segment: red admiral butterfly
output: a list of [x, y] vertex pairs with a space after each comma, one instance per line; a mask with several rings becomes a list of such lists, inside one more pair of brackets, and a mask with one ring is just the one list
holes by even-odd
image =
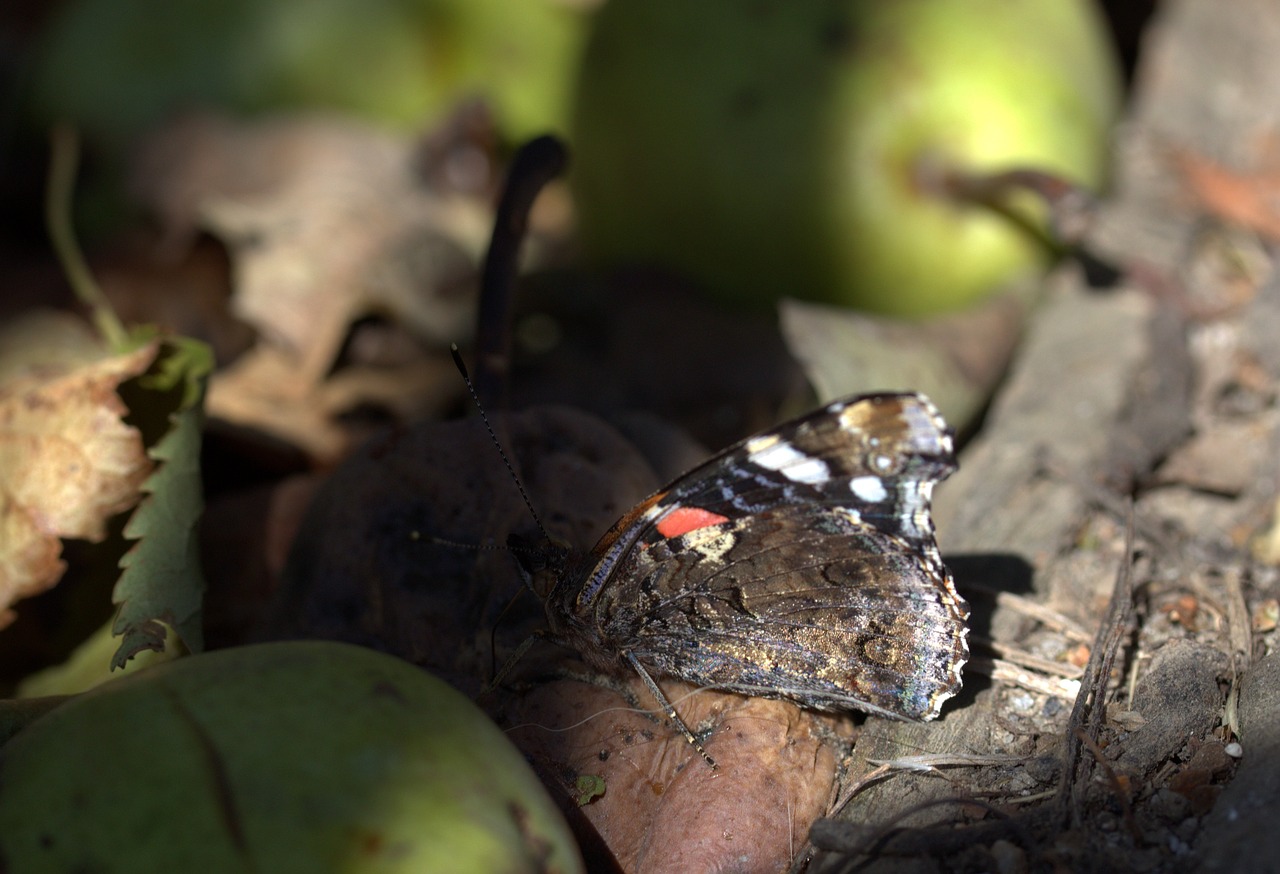
[[938, 552], [930, 512], [932, 486], [955, 470], [953, 439], [935, 406], [921, 394], [887, 393], [848, 398], [730, 447], [647, 499], [619, 520], [585, 556], [559, 544], [514, 546], [535, 591], [544, 599], [550, 630], [543, 636], [578, 651], [591, 666], [604, 671], [635, 670], [683, 733], [702, 751], [652, 678], [671, 676], [699, 686], [791, 700], [807, 708], [834, 711], [858, 709], [893, 718], [929, 721], [959, 689], [967, 656], [967, 608]]

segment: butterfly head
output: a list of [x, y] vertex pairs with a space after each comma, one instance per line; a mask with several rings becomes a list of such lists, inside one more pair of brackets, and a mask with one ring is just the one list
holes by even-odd
[[525, 585], [536, 595], [545, 602], [558, 581], [564, 577], [572, 555], [573, 550], [567, 542], [555, 538], [543, 537], [533, 538], [513, 532], [508, 538], [507, 544], [516, 557]]

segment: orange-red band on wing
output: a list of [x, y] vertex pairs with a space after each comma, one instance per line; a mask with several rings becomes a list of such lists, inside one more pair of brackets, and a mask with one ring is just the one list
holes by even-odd
[[656, 526], [659, 533], [666, 538], [673, 538], [698, 529], [727, 522], [728, 517], [698, 508], [691, 508], [677, 507], [672, 510], [661, 519]]

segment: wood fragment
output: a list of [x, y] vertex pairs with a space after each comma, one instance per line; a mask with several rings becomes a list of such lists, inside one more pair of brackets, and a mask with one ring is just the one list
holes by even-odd
[[1135, 523], [1131, 512], [1126, 532], [1124, 559], [1116, 575], [1115, 585], [1105, 620], [1099, 629], [1069, 721], [1063, 758], [1063, 768], [1057, 803], [1060, 822], [1082, 828], [1086, 824], [1085, 797], [1095, 766], [1101, 761], [1099, 756], [1086, 756], [1082, 754], [1085, 749], [1097, 750], [1097, 740], [1106, 717], [1105, 698], [1111, 673], [1123, 641], [1132, 633], [1133, 605], [1132, 566]]

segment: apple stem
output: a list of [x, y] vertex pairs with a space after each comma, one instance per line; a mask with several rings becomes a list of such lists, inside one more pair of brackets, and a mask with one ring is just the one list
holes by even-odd
[[483, 267], [477, 319], [475, 388], [483, 405], [495, 410], [501, 407], [510, 365], [511, 321], [518, 268], [518, 255], [528, 224], [528, 217], [534, 201], [546, 184], [561, 174], [568, 163], [567, 146], [554, 136], [546, 135], [527, 142], [517, 151], [508, 169], [506, 180], [496, 211], [493, 230]]
[[[1063, 177], [1042, 169], [1017, 167], [990, 173], [970, 171], [939, 163], [936, 159], [926, 158], [916, 162], [916, 183], [922, 190], [940, 192], [953, 199], [992, 209], [1027, 227], [1055, 249], [1074, 250], [1080, 246], [1092, 223], [1097, 203], [1093, 192]], [[1048, 212], [1048, 227], [1037, 227], [1012, 206], [1012, 199], [1020, 193], [1029, 193], [1044, 204]]]
[[[1016, 168], [990, 173], [966, 172], [947, 165], [933, 156], [916, 161], [915, 183], [920, 190], [996, 210], [1034, 233], [1055, 250], [1074, 255], [1085, 269], [1092, 285], [1110, 287], [1123, 280], [1129, 281], [1156, 300], [1167, 302], [1188, 318], [1201, 320], [1220, 317], [1231, 306], [1203, 307], [1194, 303], [1180, 279], [1143, 261], [1126, 259], [1117, 265], [1089, 251], [1086, 238], [1097, 210], [1098, 200], [1092, 192], [1071, 181], [1047, 171], [1033, 168]], [[1031, 222], [1010, 205], [1011, 198], [1019, 193], [1029, 193], [1045, 204], [1048, 214], [1047, 228]]]

